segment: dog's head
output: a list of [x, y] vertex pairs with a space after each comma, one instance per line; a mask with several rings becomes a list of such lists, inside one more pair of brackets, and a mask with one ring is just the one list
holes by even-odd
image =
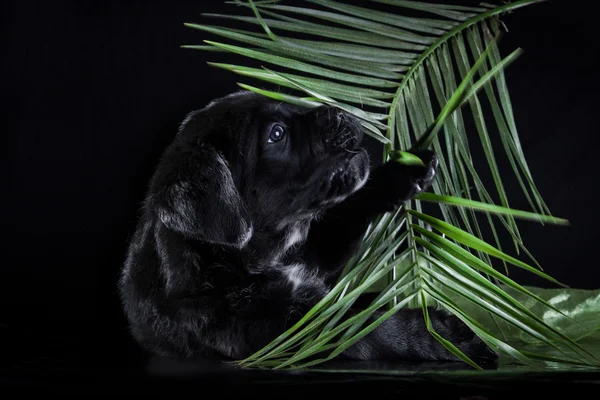
[[152, 200], [162, 222], [168, 226], [195, 238], [214, 243], [243, 247], [251, 237], [254, 229], [277, 229], [300, 220], [314, 218], [324, 210], [344, 200], [364, 184], [369, 175], [369, 160], [366, 150], [359, 147], [362, 137], [361, 125], [354, 118], [331, 107], [308, 108], [295, 106], [249, 92], [239, 92], [214, 101], [204, 109], [191, 113], [183, 123], [177, 136], [163, 157], [151, 186]]

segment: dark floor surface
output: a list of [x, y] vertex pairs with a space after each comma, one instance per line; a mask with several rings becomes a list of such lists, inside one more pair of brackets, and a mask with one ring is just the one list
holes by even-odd
[[518, 397], [530, 391], [535, 392], [534, 398], [563, 398], [569, 393], [576, 393], [578, 398], [588, 391], [595, 392], [600, 385], [600, 371], [535, 371], [504, 365], [500, 367], [489, 365], [482, 371], [471, 370], [462, 363], [387, 363], [381, 362], [359, 363], [340, 362], [320, 365], [318, 371], [271, 371], [251, 369], [244, 370], [232, 365], [207, 360], [183, 361], [154, 357], [145, 357], [131, 341], [106, 336], [106, 343], [94, 345], [84, 332], [65, 334], [61, 330], [47, 331], [42, 335], [32, 329], [18, 328], [2, 329], [3, 345], [0, 367], [0, 391], [7, 394], [12, 387], [21, 397], [24, 393], [57, 394], [63, 396], [88, 397], [92, 396], [111, 397], [116, 395], [155, 396], [168, 397], [196, 392], [199, 397], [205, 397], [209, 392], [220, 397], [229, 394], [253, 394], [285, 398], [317, 394], [331, 391], [339, 395], [369, 393], [379, 398], [391, 394], [418, 394], [419, 398], [468, 399], [498, 399]]

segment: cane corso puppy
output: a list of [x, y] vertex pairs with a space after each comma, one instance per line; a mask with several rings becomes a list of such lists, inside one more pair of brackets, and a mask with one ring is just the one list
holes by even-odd
[[[212, 102], [206, 107], [187, 116], [173, 141], [164, 153], [149, 185], [137, 228], [131, 240], [119, 285], [124, 310], [133, 336], [142, 347], [153, 354], [175, 357], [221, 357], [227, 359], [240, 359], [253, 353], [285, 331], [328, 293], [344, 266], [356, 251], [372, 219], [381, 213], [393, 211], [413, 196], [429, 187], [435, 175], [438, 160], [431, 151], [418, 153], [427, 167], [407, 166], [391, 161], [371, 170], [367, 151], [360, 147], [362, 132], [360, 122], [332, 107], [303, 108], [280, 102], [249, 92], [238, 92]], [[403, 309], [343, 353], [342, 358], [365, 360], [457, 360], [427, 332], [422, 310]], [[431, 322], [436, 331], [472, 358], [493, 357], [493, 352], [459, 319], [440, 310], [430, 309]]]

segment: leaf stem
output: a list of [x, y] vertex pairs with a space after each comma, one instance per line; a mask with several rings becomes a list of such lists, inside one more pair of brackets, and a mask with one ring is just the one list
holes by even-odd
[[407, 86], [408, 82], [416, 71], [432, 53], [453, 37], [471, 26], [479, 22], [500, 14], [504, 13], [535, 3], [546, 1], [547, 0], [521, 0], [506, 4], [477, 15], [454, 28], [440, 38], [422, 53], [406, 73], [397, 89], [390, 108], [388, 116], [387, 134], [389, 139], [393, 135], [395, 123], [396, 108], [404, 90]]

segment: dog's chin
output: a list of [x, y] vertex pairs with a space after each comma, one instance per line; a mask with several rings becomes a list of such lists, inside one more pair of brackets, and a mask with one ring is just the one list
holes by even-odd
[[366, 149], [357, 149], [350, 153], [340, 156], [339, 160], [332, 166], [329, 175], [325, 177], [322, 187], [324, 192], [324, 205], [331, 205], [339, 203], [343, 201], [349, 196], [360, 189], [366, 182], [369, 176], [369, 158]]

